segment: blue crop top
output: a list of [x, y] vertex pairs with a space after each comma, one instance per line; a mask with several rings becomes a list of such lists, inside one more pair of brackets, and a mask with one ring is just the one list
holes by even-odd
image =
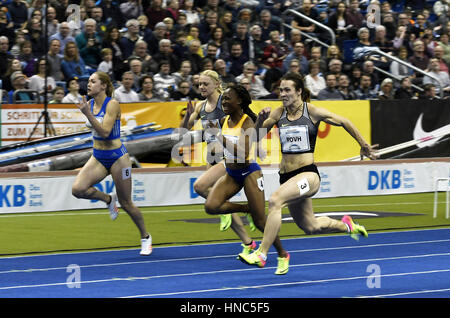
[[[120, 119], [116, 119], [116, 120], [112, 129], [108, 137], [104, 138], [101, 137], [95, 130], [96, 129], [92, 129], [93, 139], [96, 140], [111, 140], [115, 139], [120, 138]], [[96, 114], [93, 113], [94, 105], [94, 99], [91, 99], [91, 111], [95, 118], [101, 123], [103, 122], [104, 115], [106, 114], [106, 109], [107, 105], [111, 99], [111, 97], [106, 97], [102, 106], [99, 112]]]

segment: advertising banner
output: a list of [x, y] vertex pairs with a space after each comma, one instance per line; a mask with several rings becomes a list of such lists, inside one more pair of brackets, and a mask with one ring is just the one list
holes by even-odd
[[[436, 177], [450, 177], [450, 162], [423, 162], [401, 163], [393, 164], [377, 164], [332, 166], [326, 165], [319, 165], [321, 184], [319, 192], [313, 198], [324, 198], [346, 196], [385, 195], [392, 194], [417, 193], [434, 191], [434, 181]], [[71, 188], [76, 176], [66, 176], [31, 178], [0, 178], [0, 213], [38, 212], [106, 208], [105, 203], [88, 200], [78, 199], [72, 196]], [[133, 172], [132, 199], [135, 204], [140, 207], [153, 206], [166, 206], [204, 203], [205, 200], [196, 193], [193, 186], [195, 181], [204, 171], [200, 170], [187, 172], [177, 171], [152, 173], [142, 172]], [[263, 169], [265, 195], [266, 201], [279, 186], [279, 179], [278, 170], [273, 168]], [[115, 190], [115, 185], [109, 175], [105, 180], [95, 185], [99, 190], [109, 193]], [[243, 191], [233, 197], [231, 201], [239, 202], [247, 200]]]

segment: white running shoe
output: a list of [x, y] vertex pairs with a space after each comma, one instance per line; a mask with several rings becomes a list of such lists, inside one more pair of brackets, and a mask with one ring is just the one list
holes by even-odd
[[150, 234], [149, 233], [149, 238], [145, 239], [141, 239], [141, 248], [140, 255], [147, 256], [151, 254], [152, 252], [152, 238]]
[[110, 215], [111, 220], [113, 220], [117, 219], [119, 211], [119, 210], [116, 203], [117, 199], [117, 195], [114, 193], [109, 194], [111, 197], [111, 201], [108, 205], [108, 207]]

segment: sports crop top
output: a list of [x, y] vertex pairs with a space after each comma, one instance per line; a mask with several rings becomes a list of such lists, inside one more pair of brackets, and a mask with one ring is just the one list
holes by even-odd
[[[121, 124], [120, 119], [116, 119], [116, 120], [112, 129], [108, 137], [104, 138], [101, 137], [95, 129], [92, 129], [93, 139], [98, 140], [111, 140], [115, 139], [120, 138], [120, 126]], [[97, 114], [93, 114], [94, 104], [94, 99], [91, 99], [91, 111], [95, 118], [101, 123], [103, 122], [104, 116], [106, 113], [106, 108], [108, 103], [111, 99], [111, 97], [106, 97], [100, 110]]]
[[[243, 123], [244, 123], [248, 116], [247, 114], [244, 114], [240, 120], [235, 126], [231, 128], [228, 126], [228, 122], [229, 116], [226, 116], [222, 127], [222, 134], [227, 140], [232, 142], [233, 144], [237, 144], [240, 136], [241, 136], [243, 132], [242, 127]], [[235, 154], [230, 152], [225, 146], [224, 149], [224, 158], [230, 160], [234, 160], [238, 159], [236, 155]], [[248, 160], [252, 151], [249, 152], [249, 156], [245, 159]]]
[[283, 108], [283, 112], [277, 124], [279, 131], [281, 147], [281, 152], [285, 154], [313, 153], [315, 148], [316, 141], [318, 130], [318, 126], [314, 125], [310, 118], [306, 101], [304, 104], [302, 116], [294, 121], [290, 121], [287, 117], [287, 110]]
[[[199, 113], [199, 114], [203, 129], [206, 130], [208, 127], [208, 123], [212, 122], [213, 124], [219, 128], [220, 128], [220, 119], [226, 116], [222, 108], [222, 95], [220, 95], [218, 99], [217, 104], [215, 108], [212, 112], [207, 112], [205, 109], [207, 101], [205, 100]], [[204, 139], [209, 145], [209, 143], [217, 141], [215, 135], [207, 132], [206, 131], [204, 135]]]

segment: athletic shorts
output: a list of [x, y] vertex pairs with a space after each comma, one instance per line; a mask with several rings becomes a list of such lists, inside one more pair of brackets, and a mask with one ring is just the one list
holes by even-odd
[[315, 164], [311, 164], [311, 165], [304, 166], [298, 169], [285, 173], [280, 173], [279, 171], [280, 185], [281, 185], [286, 182], [293, 177], [303, 172], [312, 172], [316, 173], [319, 177], [320, 180], [320, 175], [316, 165]]
[[226, 168], [227, 173], [233, 178], [236, 183], [242, 187], [244, 184], [245, 178], [255, 171], [261, 170], [260, 166], [255, 162], [251, 162], [247, 167], [240, 169], [232, 169]]
[[101, 150], [94, 148], [93, 151], [93, 155], [109, 172], [109, 170], [114, 163], [121, 157], [127, 153], [127, 151], [124, 145], [122, 143], [122, 147], [111, 150]]

